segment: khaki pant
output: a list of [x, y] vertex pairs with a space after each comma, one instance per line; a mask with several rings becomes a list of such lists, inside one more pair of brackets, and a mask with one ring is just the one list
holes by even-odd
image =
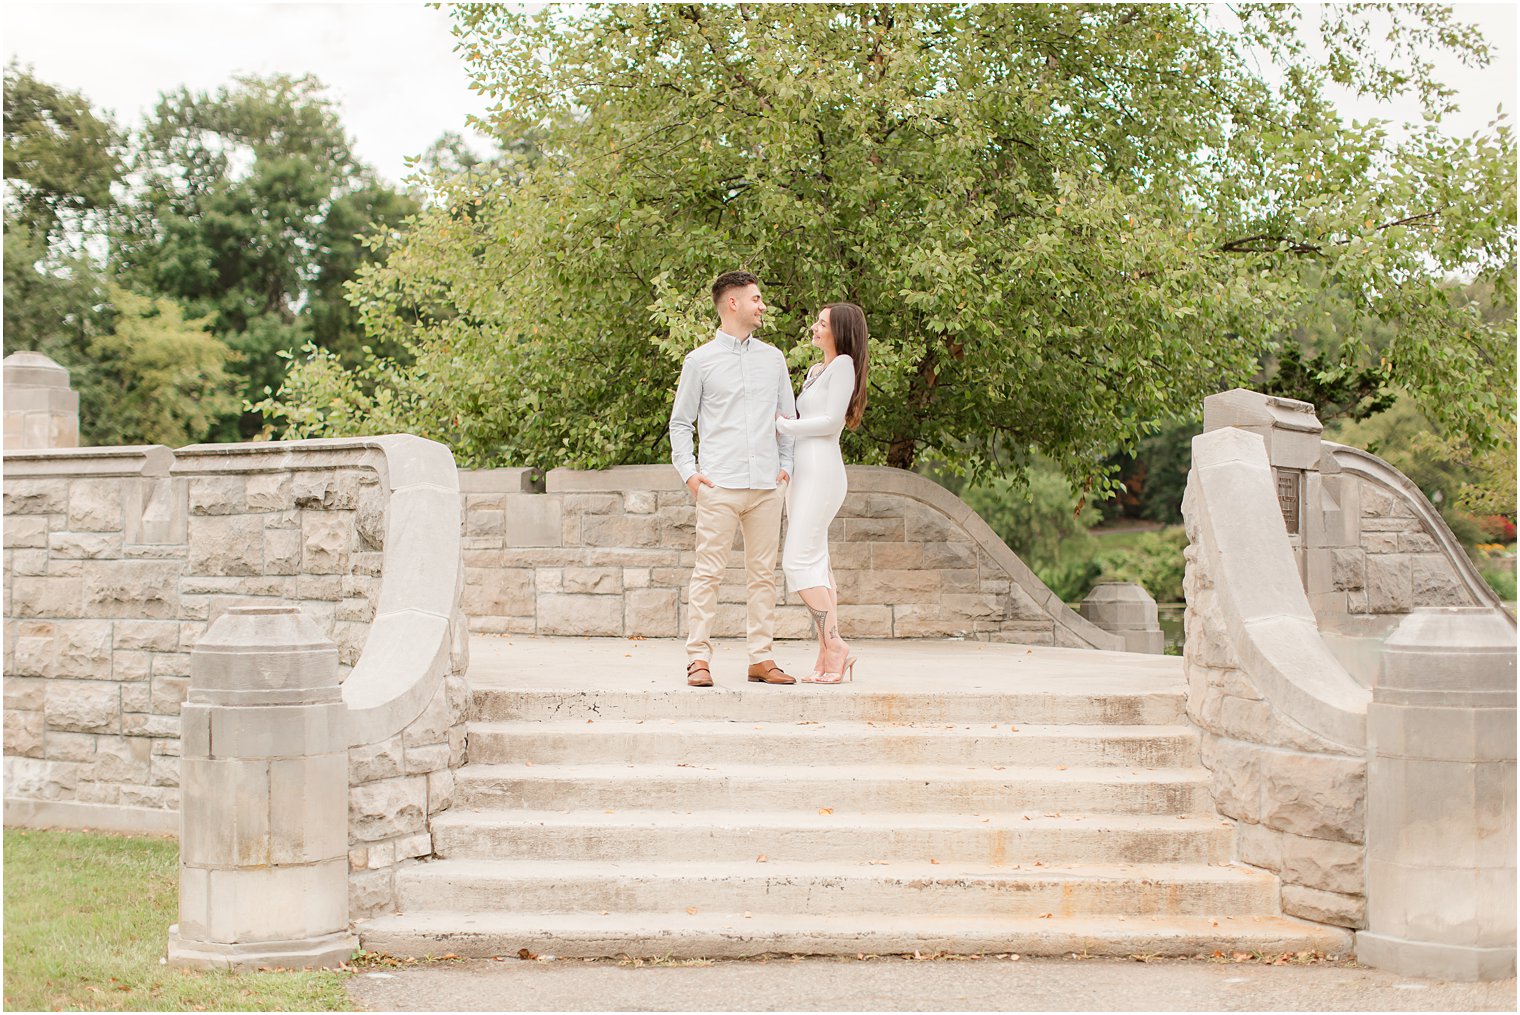
[[785, 486], [770, 490], [728, 489], [700, 485], [697, 493], [695, 532], [695, 564], [689, 588], [687, 653], [690, 660], [712, 658], [711, 629], [717, 606], [719, 589], [737, 528], [742, 529], [747, 580], [747, 643], [749, 662], [754, 663], [772, 658], [776, 599], [776, 565]]

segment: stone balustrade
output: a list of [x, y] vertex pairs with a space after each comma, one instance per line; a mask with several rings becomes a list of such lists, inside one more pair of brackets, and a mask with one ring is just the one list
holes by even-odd
[[[1239, 857], [1280, 875], [1284, 913], [1370, 932], [1365, 959], [1406, 973], [1466, 978], [1514, 975], [1514, 915], [1481, 900], [1515, 871], [1512, 844], [1505, 862], [1486, 841], [1514, 842], [1514, 618], [1492, 604], [1444, 523], [1408, 480], [1373, 456], [1321, 442], [1311, 405], [1237, 390], [1206, 400], [1205, 433], [1196, 438], [1183, 508], [1187, 531], [1185, 667], [1189, 715], [1203, 730], [1202, 752], [1219, 812], [1237, 821]], [[1482, 646], [1422, 625], [1419, 638], [1387, 639], [1396, 626], [1456, 600], [1486, 617]], [[1445, 820], [1437, 831], [1414, 802], [1441, 781], [1451, 790], [1465, 784], [1469, 821]], [[1452, 661], [1505, 656], [1509, 669], [1491, 672]], [[1368, 736], [1372, 713], [1379, 715], [1381, 736]], [[1454, 812], [1431, 800], [1430, 815]], [[1440, 920], [1408, 917], [1445, 910]]]
[[[555, 469], [548, 474], [545, 493], [530, 492], [528, 470], [508, 469], [460, 473], [464, 516], [465, 610], [475, 631], [621, 637], [676, 637], [685, 631], [686, 594], [694, 557], [694, 505], [674, 470], [659, 464], [588, 472]], [[1095, 626], [1061, 603], [969, 507], [929, 479], [901, 470], [851, 465], [848, 470], [850, 492], [830, 531], [831, 555], [841, 603], [841, 627], [854, 638], [965, 637], [996, 641], [1123, 650], [1122, 638]], [[718, 637], [741, 637], [744, 631], [745, 597], [742, 551], [734, 549], [720, 593], [714, 631]], [[810, 638], [812, 621], [778, 574], [778, 638]]]
[[349, 734], [349, 859], [355, 916], [392, 906], [395, 867], [432, 852], [427, 818], [453, 802], [453, 771], [465, 761], [467, 630], [458, 608], [461, 585], [458, 476], [446, 447], [403, 435], [377, 438], [197, 446], [174, 451], [160, 447], [9, 453], [5, 456], [5, 821], [156, 832], [178, 830], [180, 715], [189, 680], [190, 654], [207, 626], [233, 606], [294, 605], [336, 644]]

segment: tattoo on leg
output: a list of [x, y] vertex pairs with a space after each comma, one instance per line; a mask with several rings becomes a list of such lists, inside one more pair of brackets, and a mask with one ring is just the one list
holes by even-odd
[[816, 628], [818, 632], [820, 640], [826, 640], [825, 629], [828, 615], [827, 611], [822, 611], [815, 609], [805, 603], [814, 620]]

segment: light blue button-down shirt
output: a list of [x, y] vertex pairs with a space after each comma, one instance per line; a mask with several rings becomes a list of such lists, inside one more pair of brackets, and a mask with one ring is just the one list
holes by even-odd
[[[780, 471], [792, 471], [793, 439], [776, 434], [775, 417], [778, 412], [790, 418], [797, 414], [786, 359], [778, 349], [754, 337], [740, 340], [719, 330], [714, 339], [688, 354], [684, 361], [669, 423], [672, 461], [684, 483], [699, 471], [719, 487], [734, 489], [775, 489]], [[700, 432], [700, 465], [693, 451], [693, 426]]]

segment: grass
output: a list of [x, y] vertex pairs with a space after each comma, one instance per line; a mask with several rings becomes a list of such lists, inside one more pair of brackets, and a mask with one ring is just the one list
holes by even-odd
[[182, 969], [161, 964], [169, 926], [177, 920], [178, 844], [173, 838], [6, 828], [4, 832], [4, 1005], [6, 1010], [210, 1011], [317, 1010], [352, 1010], [342, 971], [236, 973]]

